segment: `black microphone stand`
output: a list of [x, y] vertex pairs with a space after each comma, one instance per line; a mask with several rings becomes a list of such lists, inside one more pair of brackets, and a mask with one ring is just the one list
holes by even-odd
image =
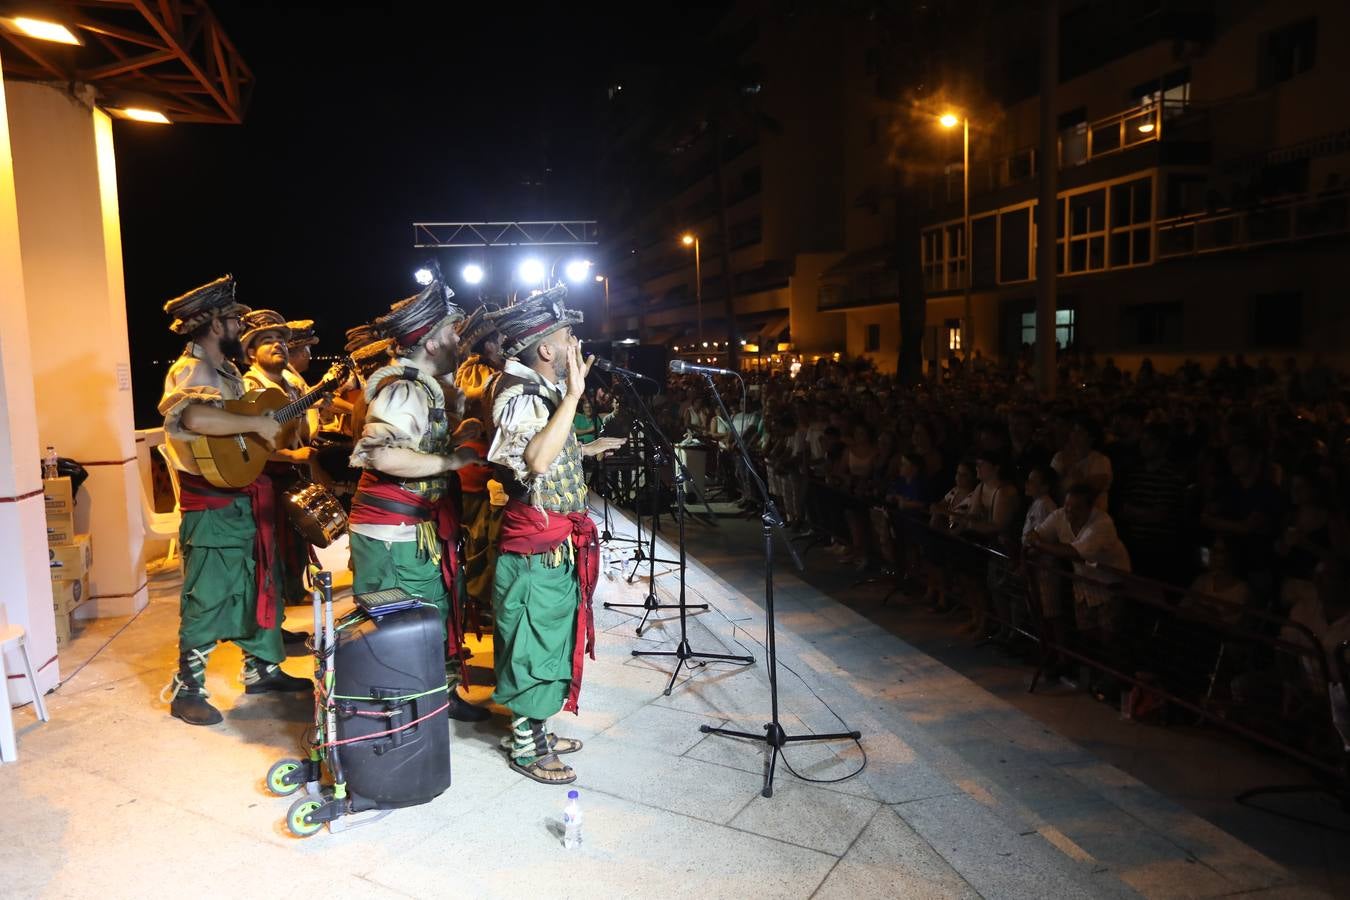
[[597, 474], [600, 484], [598, 492], [602, 498], [603, 503], [602, 512], [602, 527], [599, 542], [605, 545], [615, 542], [636, 544], [640, 547], [643, 542], [640, 521], [637, 536], [633, 538], [615, 535], [611, 530], [610, 497], [613, 486], [610, 481], [609, 476], [608, 462], [605, 454], [601, 454], [596, 458]]
[[711, 373], [702, 373], [722, 414], [728, 423], [750, 483], [754, 485], [763, 501], [761, 517], [764, 559], [766, 625], [771, 705], [771, 721], [764, 726], [765, 734], [757, 734], [704, 725], [699, 730], [704, 733], [764, 741], [770, 750], [766, 761], [762, 797], [773, 797], [773, 782], [778, 757], [786, 743], [851, 739], [858, 740], [862, 734], [857, 731], [821, 734], [787, 735], [780, 723], [778, 698], [774, 603], [773, 596], [773, 538], [775, 531], [783, 541], [796, 568], [801, 572], [804, 567], [783, 528], [783, 522], [764, 483], [760, 478], [742, 438], [718, 392]]

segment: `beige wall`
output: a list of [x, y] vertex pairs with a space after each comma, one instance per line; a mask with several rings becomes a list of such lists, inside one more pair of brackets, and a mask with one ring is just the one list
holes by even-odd
[[844, 316], [838, 313], [822, 313], [817, 310], [821, 274], [842, 257], [842, 253], [798, 254], [795, 272], [789, 283], [791, 339], [796, 351], [806, 353], [833, 352], [844, 348], [846, 333]]
[[[0, 614], [9, 622], [23, 626], [28, 633], [28, 645], [42, 691], [54, 688], [60, 680], [46, 541], [44, 502], [41, 493], [40, 442], [29, 339], [29, 324], [22, 265], [21, 245], [8, 112], [7, 84], [0, 80], [0, 502], [0, 571], [4, 571], [4, 589], [0, 593]], [[7, 680], [8, 698], [0, 697], [0, 702], [23, 703], [32, 699], [27, 680]], [[18, 652], [6, 653], [7, 672], [23, 672]]]
[[93, 601], [79, 608], [78, 616], [128, 614], [142, 608], [148, 600], [142, 553], [143, 534], [132, 408], [126, 308], [122, 276], [120, 229], [111, 123], [104, 112], [89, 109], [58, 88], [28, 83], [8, 83], [7, 88], [24, 277], [40, 441], [85, 464], [90, 474], [77, 503], [76, 529], [91, 532], [94, 558], [90, 588]]
[[[887, 374], [894, 373], [898, 365], [900, 329], [898, 305], [884, 305], [828, 314], [843, 321], [845, 333], [844, 346], [848, 357], [864, 357], [872, 361], [878, 371]], [[874, 324], [880, 325], [880, 350], [873, 352], [865, 352], [867, 327]]]

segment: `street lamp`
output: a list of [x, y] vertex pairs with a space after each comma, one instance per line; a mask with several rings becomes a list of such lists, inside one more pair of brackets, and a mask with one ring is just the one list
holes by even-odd
[[701, 273], [701, 250], [699, 237], [692, 233], [685, 233], [681, 238], [681, 243], [687, 247], [692, 246], [694, 250], [695, 262], [696, 290], [697, 318], [697, 337], [700, 342], [703, 336], [702, 282]]
[[965, 360], [969, 361], [974, 343], [974, 326], [972, 310], [971, 292], [973, 244], [971, 239], [969, 205], [969, 122], [967, 116], [949, 112], [942, 115], [938, 120], [944, 128], [950, 129], [961, 123], [963, 135], [963, 222], [962, 239], [964, 244], [965, 258], [963, 283], [965, 328], [962, 336], [963, 354]]

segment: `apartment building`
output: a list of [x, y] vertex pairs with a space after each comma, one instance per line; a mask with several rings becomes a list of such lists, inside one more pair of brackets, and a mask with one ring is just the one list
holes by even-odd
[[[602, 222], [602, 261], [610, 286], [608, 322], [611, 337], [631, 336], [668, 348], [673, 356], [725, 364], [729, 342], [736, 341], [745, 368], [785, 364], [790, 351], [835, 352], [844, 346], [844, 322], [819, 312], [816, 299], [820, 274], [841, 253], [844, 226], [841, 87], [838, 62], [842, 47], [837, 16], [784, 14], [767, 1], [740, 3], [719, 23], [715, 40], [730, 51], [745, 74], [739, 80], [710, 84], [691, 79], [691, 90], [720, 91], [720, 96], [681, 97], [678, 72], [629, 71], [610, 86], [612, 113], [610, 151], [603, 165], [615, 186]], [[721, 198], [718, 191], [719, 157], [715, 136], [699, 129], [700, 103], [707, 104], [707, 126], [716, 116], [724, 133], [720, 154]], [[723, 257], [729, 256], [733, 314], [728, 322]], [[720, 223], [723, 201], [729, 239], [724, 249]]]
[[[1145, 4], [1064, 3], [1061, 79], [1057, 92], [1059, 190], [1056, 217], [1058, 292], [1055, 341], [1131, 362], [1148, 355], [1160, 366], [1238, 352], [1252, 355], [1341, 354], [1350, 342], [1350, 293], [1346, 286], [1346, 237], [1350, 232], [1350, 60], [1342, 50], [1350, 40], [1350, 5], [1339, 0], [1248, 0], [1172, 3]], [[928, 219], [918, 252], [924, 280], [931, 355], [972, 345], [988, 356], [1007, 356], [1036, 340], [1035, 307], [1037, 195], [1039, 98], [1035, 93], [1035, 57], [1012, 42], [990, 61], [990, 73], [1008, 96], [989, 129], [971, 120], [970, 238], [965, 237], [959, 163], [931, 182]], [[973, 322], [964, 320], [967, 265], [971, 283]], [[1106, 31], [1118, 36], [1115, 44], [1083, 37]], [[863, 351], [850, 325], [849, 352]]]

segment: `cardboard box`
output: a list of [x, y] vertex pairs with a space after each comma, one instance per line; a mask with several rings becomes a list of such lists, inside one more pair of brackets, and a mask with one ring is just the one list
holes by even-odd
[[56, 640], [58, 648], [62, 648], [69, 644], [72, 635], [71, 618], [69, 614], [63, 614], [58, 611], [55, 618], [56, 632]]
[[49, 517], [55, 514], [74, 515], [74, 494], [70, 478], [64, 476], [56, 478], [43, 480], [43, 488], [46, 512]]
[[52, 582], [53, 604], [59, 620], [63, 616], [68, 617], [75, 607], [88, 598], [89, 594], [89, 586], [88, 577], [74, 580], [56, 580]]
[[73, 544], [76, 537], [73, 513], [68, 514], [47, 514], [47, 540], [49, 548], [53, 545]]
[[89, 534], [77, 534], [73, 542], [57, 544], [49, 544], [49, 560], [51, 581], [80, 579], [87, 576], [92, 565], [92, 546]]

